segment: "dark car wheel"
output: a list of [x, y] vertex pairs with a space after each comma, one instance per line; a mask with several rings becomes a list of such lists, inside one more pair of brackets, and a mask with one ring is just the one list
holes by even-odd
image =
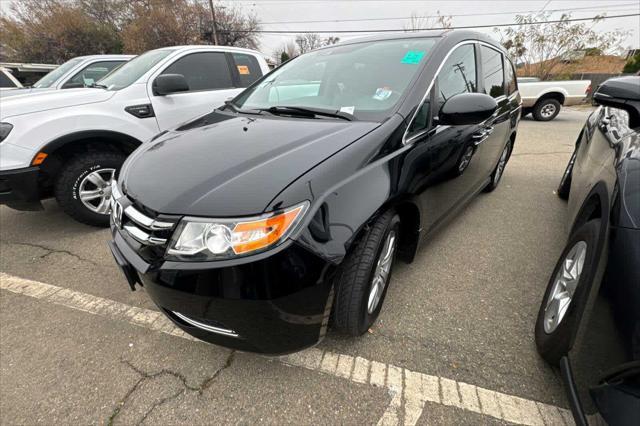
[[589, 289], [595, 275], [597, 264], [595, 252], [600, 226], [600, 220], [592, 220], [580, 227], [572, 234], [553, 271], [540, 307], [535, 328], [535, 339], [538, 352], [550, 364], [557, 365], [561, 357], [565, 355], [569, 350], [587, 299]]
[[500, 157], [498, 163], [494, 169], [490, 177], [490, 181], [484, 189], [484, 192], [491, 192], [496, 189], [499, 184], [510, 156], [513, 145], [512, 141], [510, 140], [503, 149]]
[[391, 276], [392, 269], [399, 238], [400, 219], [394, 211], [388, 211], [377, 219], [370, 227], [354, 248], [347, 256], [340, 267], [336, 282], [336, 296], [333, 315], [333, 325], [337, 330], [353, 336], [359, 336], [366, 332], [376, 320], [381, 309]]
[[557, 190], [558, 197], [564, 200], [568, 200], [571, 184], [573, 168], [576, 158], [576, 150], [572, 155], [571, 159], [567, 165]]
[[64, 165], [55, 184], [55, 196], [62, 209], [70, 216], [78, 221], [89, 225], [105, 227], [109, 225], [109, 200], [111, 193], [111, 184], [126, 157], [122, 154], [111, 152], [94, 152], [77, 156]]
[[540, 121], [550, 121], [554, 119], [558, 114], [560, 112], [561, 106], [560, 102], [555, 99], [548, 98], [539, 101], [534, 105], [533, 110], [533, 116], [535, 120]]

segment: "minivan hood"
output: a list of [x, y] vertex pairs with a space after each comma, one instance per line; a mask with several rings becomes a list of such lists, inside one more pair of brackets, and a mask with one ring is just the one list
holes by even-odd
[[129, 158], [123, 166], [119, 180], [125, 193], [143, 206], [159, 213], [213, 217], [228, 217], [254, 215], [262, 212], [273, 198], [297, 178], [331, 155], [378, 127], [380, 123], [321, 119], [245, 116], [214, 112], [139, 148]]
[[4, 119], [13, 116], [33, 113], [56, 109], [106, 101], [112, 97], [116, 92], [95, 88], [79, 88], [77, 89], [50, 90], [39, 92], [32, 92], [5, 98], [1, 98], [2, 106], [0, 109], [0, 118]]

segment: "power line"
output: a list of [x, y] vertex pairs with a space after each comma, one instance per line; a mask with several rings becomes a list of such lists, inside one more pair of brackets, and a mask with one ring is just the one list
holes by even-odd
[[[586, 18], [579, 18], [551, 20], [546, 21], [500, 24], [472, 25], [465, 26], [437, 27], [412, 29], [411, 31], [445, 30], [462, 29], [491, 28], [501, 27], [537, 25], [553, 23], [568, 22], [591, 21], [597, 19], [609, 19], [640, 16], [640, 13], [635, 13], [631, 14], [626, 14], [606, 16], [597, 16]], [[310, 30], [296, 31], [274, 30], [234, 30], [234, 32], [243, 33], [281, 34], [290, 34], [294, 33], [298, 34], [321, 33], [376, 33], [399, 32], [406, 31], [402, 29], [371, 29], [369, 30], [359, 29], [353, 30], [318, 30], [314, 31]]]
[[[370, 21], [404, 20], [412, 19], [415, 17], [408, 17], [376, 18], [364, 18], [344, 19], [322, 20], [288, 21], [261, 22], [261, 25], [284, 24], [298, 24], [321, 23], [357, 22]], [[528, 10], [526, 11], [500, 12], [486, 13], [454, 14], [449, 15], [445, 14], [439, 16], [450, 17], [487, 16], [527, 14], [540, 12], [537, 10]], [[604, 6], [600, 7], [593, 7], [595, 6], [566, 9], [558, 9], [548, 10], [545, 12], [569, 12], [579, 10], [601, 10]], [[624, 3], [626, 4], [611, 5], [606, 7], [615, 8], [631, 6], [637, 5], [637, 3]], [[436, 18], [440, 15], [423, 15], [416, 17], [420, 18]], [[629, 10], [635, 10], [638, 8], [628, 9]]]

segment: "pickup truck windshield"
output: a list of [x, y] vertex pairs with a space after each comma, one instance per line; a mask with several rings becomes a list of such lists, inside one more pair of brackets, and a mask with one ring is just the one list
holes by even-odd
[[101, 87], [104, 86], [108, 90], [120, 90], [132, 84], [153, 67], [172, 52], [174, 49], [161, 49], [147, 52], [139, 56], [124, 64], [97, 82], [97, 85]]
[[53, 70], [47, 74], [33, 85], [34, 88], [48, 88], [52, 86], [57, 80], [83, 60], [82, 58], [74, 58], [64, 63]]
[[349, 114], [359, 120], [382, 121], [393, 114], [395, 107], [417, 75], [436, 41], [434, 38], [407, 39], [367, 42], [331, 47], [308, 53], [290, 61], [266, 76], [257, 84], [243, 92], [231, 102], [231, 106], [241, 110], [266, 110], [276, 107], [291, 107], [312, 108]]

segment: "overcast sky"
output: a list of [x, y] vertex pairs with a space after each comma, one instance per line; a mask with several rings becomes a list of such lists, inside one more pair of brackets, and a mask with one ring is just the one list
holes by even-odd
[[[598, 14], [616, 15], [640, 12], [640, 0], [600, 0], [590, 1], [578, 0], [570, 1], [564, 0], [491, 1], [441, 1], [403, 0], [225, 0], [214, 0], [216, 4], [223, 6], [241, 5], [245, 11], [255, 13], [261, 22], [263, 30], [278, 30], [291, 31], [293, 34], [261, 34], [261, 50], [267, 56], [272, 57], [273, 51], [288, 40], [292, 40], [297, 31], [402, 29], [409, 22], [408, 18], [414, 13], [422, 15], [436, 15], [438, 11], [443, 15], [453, 15], [453, 26], [463, 26], [503, 24], [513, 23], [516, 14], [532, 12], [541, 10], [554, 11], [552, 17], [557, 18], [563, 13], [571, 12], [572, 18], [591, 17]], [[599, 31], [607, 31], [619, 29], [632, 31], [624, 43], [625, 47], [640, 48], [640, 16], [612, 19], [608, 19], [596, 24], [594, 28]], [[322, 34], [323, 38], [332, 35], [345, 39], [361, 36], [366, 34], [343, 33]], [[0, 0], [0, 9], [7, 10], [13, 0]], [[493, 34], [492, 28], [477, 30]], [[336, 20], [355, 20], [360, 21], [336, 22]], [[299, 21], [330, 21], [309, 23]]]
[[[453, 15], [453, 26], [507, 24], [513, 22], [516, 14], [544, 9], [545, 11], [564, 10], [553, 13], [552, 17], [558, 18], [561, 14], [570, 11], [572, 18], [591, 17], [598, 14], [616, 15], [640, 12], [640, 1], [636, 0], [562, 1], [558, 0], [522, 1], [474, 1], [358, 0], [325, 1], [315, 0], [247, 0], [223, 1], [218, 0], [217, 4], [228, 5], [239, 2], [246, 11], [255, 12], [262, 24], [262, 30], [310, 31], [349, 30], [402, 29], [410, 20], [397, 18], [408, 18], [414, 13], [422, 15], [436, 15], [438, 11], [443, 15]], [[624, 43], [625, 47], [640, 48], [640, 17], [630, 17], [604, 20], [594, 26], [597, 31], [607, 31], [615, 29], [632, 30]], [[265, 55], [271, 56], [272, 52], [294, 35], [261, 34], [261, 49]], [[361, 36], [364, 34], [336, 34], [343, 39]], [[334, 22], [344, 19], [378, 19], [370, 21]], [[294, 23], [301, 21], [333, 21], [333, 22], [311, 23]], [[477, 30], [493, 34], [493, 28]], [[333, 34], [321, 34], [325, 37]]]

